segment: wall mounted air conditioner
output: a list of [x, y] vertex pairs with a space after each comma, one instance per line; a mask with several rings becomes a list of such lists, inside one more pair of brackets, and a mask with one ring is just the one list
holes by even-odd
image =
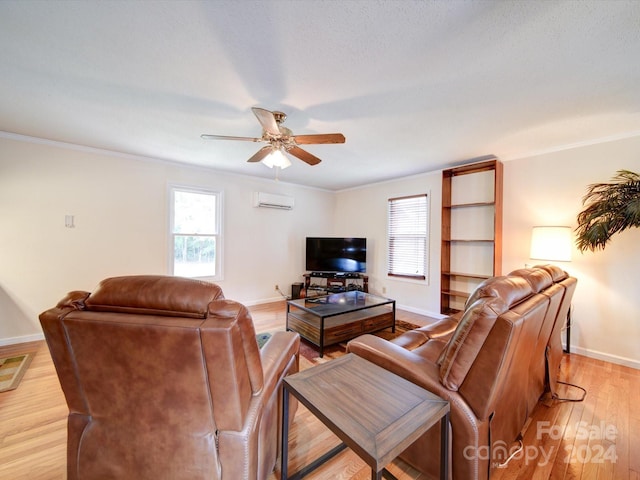
[[254, 207], [271, 208], [290, 210], [294, 207], [294, 198], [286, 195], [272, 194], [261, 192], [254, 192]]

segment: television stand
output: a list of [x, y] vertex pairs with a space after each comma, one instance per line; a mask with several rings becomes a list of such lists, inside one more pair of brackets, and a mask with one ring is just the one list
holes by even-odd
[[[304, 279], [304, 286], [307, 297], [323, 295], [331, 293], [338, 293], [356, 290], [368, 293], [368, 276], [360, 273], [340, 272], [311, 272], [303, 275]], [[324, 279], [317, 281], [314, 279]]]

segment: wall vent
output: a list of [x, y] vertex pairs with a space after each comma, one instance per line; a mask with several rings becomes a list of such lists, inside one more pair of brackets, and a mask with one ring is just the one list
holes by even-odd
[[261, 192], [254, 192], [254, 207], [268, 208], [272, 208], [290, 210], [294, 207], [294, 198], [286, 195], [272, 194]]

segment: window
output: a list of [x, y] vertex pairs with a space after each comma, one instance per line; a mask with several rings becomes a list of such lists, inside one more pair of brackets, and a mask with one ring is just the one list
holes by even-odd
[[222, 239], [221, 234], [221, 199], [222, 193], [218, 192], [192, 188], [171, 187], [170, 204], [171, 270], [173, 275], [188, 277], [211, 277], [215, 280], [221, 280]]
[[426, 194], [388, 199], [388, 275], [426, 280], [428, 244], [428, 198]]

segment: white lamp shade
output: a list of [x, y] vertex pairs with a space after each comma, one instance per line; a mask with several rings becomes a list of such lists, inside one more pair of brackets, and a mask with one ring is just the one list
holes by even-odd
[[571, 261], [572, 244], [571, 227], [561, 226], [535, 226], [532, 230], [530, 257], [532, 259], [554, 261]]
[[291, 162], [289, 160], [280, 149], [275, 149], [261, 161], [270, 168], [277, 167], [284, 169], [290, 166]]

